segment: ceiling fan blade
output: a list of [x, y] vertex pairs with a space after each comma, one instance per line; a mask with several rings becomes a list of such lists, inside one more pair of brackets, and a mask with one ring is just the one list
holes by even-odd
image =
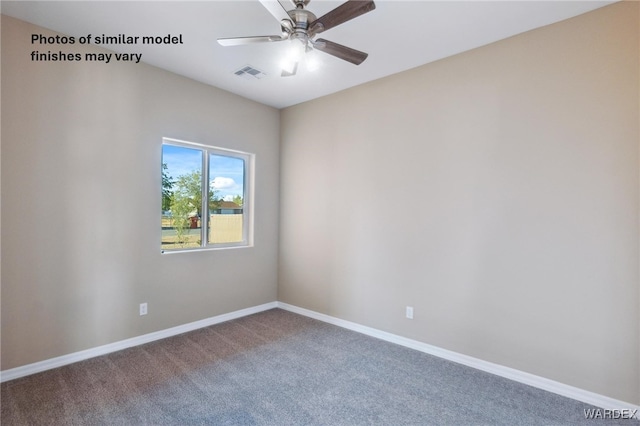
[[311, 23], [308, 30], [313, 34], [320, 33], [362, 15], [375, 9], [375, 3], [371, 0], [348, 0], [348, 1], [339, 6]]
[[368, 56], [368, 54], [333, 42], [323, 39], [318, 39], [313, 44], [314, 48], [321, 51], [357, 65], [361, 64]]
[[221, 38], [217, 39], [218, 43], [223, 46], [232, 46], [252, 44], [257, 43], [282, 41], [288, 39], [288, 37], [279, 36], [261, 36], [247, 37], [225, 38]]
[[279, 22], [283, 20], [289, 20], [290, 17], [286, 10], [279, 1], [275, 0], [259, 0], [262, 5], [276, 18]]

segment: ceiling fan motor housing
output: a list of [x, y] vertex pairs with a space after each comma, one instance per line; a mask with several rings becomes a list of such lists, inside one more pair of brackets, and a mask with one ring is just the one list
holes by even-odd
[[294, 32], [307, 32], [310, 23], [315, 21], [317, 19], [315, 15], [311, 12], [304, 9], [295, 9], [287, 12], [293, 21], [294, 25]]
[[298, 8], [287, 12], [291, 18], [294, 25], [293, 30], [289, 35], [290, 40], [296, 40], [301, 42], [305, 47], [305, 49], [310, 49], [309, 43], [313, 35], [308, 34], [309, 24], [317, 19], [315, 15], [311, 12], [300, 7]]

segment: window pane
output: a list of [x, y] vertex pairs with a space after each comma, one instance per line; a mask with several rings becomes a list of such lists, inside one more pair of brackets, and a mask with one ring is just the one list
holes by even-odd
[[162, 250], [171, 250], [197, 247], [201, 247], [201, 238], [200, 219], [202, 211], [202, 165], [203, 155], [202, 150], [164, 144], [162, 154], [162, 243]]
[[244, 220], [243, 214], [245, 193], [244, 189], [245, 169], [245, 161], [240, 158], [221, 155], [211, 154], [209, 158], [209, 177], [210, 181], [209, 196], [209, 205], [210, 213], [208, 239], [208, 243], [213, 244], [243, 242], [245, 238], [243, 230]]

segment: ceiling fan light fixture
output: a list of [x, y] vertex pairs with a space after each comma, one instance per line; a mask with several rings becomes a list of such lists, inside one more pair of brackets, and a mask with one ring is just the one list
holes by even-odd
[[307, 49], [308, 39], [301, 37], [292, 37], [290, 40], [290, 45], [288, 48], [287, 56], [297, 60], [301, 59], [304, 55]]
[[296, 69], [298, 64], [303, 58], [305, 54], [306, 48], [306, 43], [300, 38], [292, 38], [289, 40], [290, 44], [286, 50], [285, 56], [280, 65], [282, 70], [287, 74], [295, 74]]
[[311, 49], [306, 54], [304, 59], [305, 65], [306, 70], [310, 72], [314, 72], [318, 70], [321, 65], [321, 61], [319, 56], [315, 50]]

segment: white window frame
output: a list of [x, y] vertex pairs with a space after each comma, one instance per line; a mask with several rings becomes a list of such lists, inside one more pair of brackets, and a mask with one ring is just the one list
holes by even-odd
[[[255, 154], [209, 145], [164, 137], [161, 146], [168, 145], [200, 150], [203, 152], [202, 159], [202, 178], [204, 185], [202, 185], [202, 201], [201, 234], [201, 247], [189, 247], [167, 250], [161, 248], [161, 253], [166, 254], [234, 248], [253, 247], [253, 182], [253, 177], [255, 161]], [[210, 183], [209, 170], [209, 158], [211, 154], [241, 159], [244, 161], [243, 193], [243, 210], [242, 241], [227, 243], [208, 243], [208, 230], [210, 215], [208, 201], [208, 192]]]

